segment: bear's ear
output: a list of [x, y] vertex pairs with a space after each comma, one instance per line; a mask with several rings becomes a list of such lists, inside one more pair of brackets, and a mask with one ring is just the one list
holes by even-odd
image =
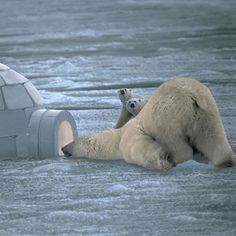
[[195, 103], [197, 107], [201, 108], [202, 110], [206, 110], [207, 108], [207, 101], [206, 103], [207, 99], [203, 96], [200, 96], [196, 97], [196, 96], [192, 94], [191, 99], [192, 97], [192, 99]]

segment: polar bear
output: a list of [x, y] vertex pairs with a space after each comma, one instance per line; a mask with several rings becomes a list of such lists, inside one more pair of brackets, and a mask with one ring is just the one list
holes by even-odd
[[128, 109], [127, 111], [126, 103], [127, 103], [129, 99], [136, 98], [138, 98], [143, 99], [144, 97], [137, 94], [131, 93], [133, 92], [129, 89], [125, 88], [122, 88], [118, 90], [118, 96], [122, 104], [122, 107], [120, 115], [118, 120], [115, 126], [115, 128], [120, 128], [126, 124], [130, 119], [134, 117], [134, 115]]
[[235, 157], [227, 139], [216, 103], [209, 89], [205, 86], [196, 80], [188, 78], [172, 79], [164, 83], [159, 87], [153, 96], [151, 96], [147, 103], [138, 115], [125, 124], [122, 128], [109, 130], [104, 132], [85, 137], [81, 137], [66, 146], [62, 149], [65, 154], [74, 156], [100, 160], [117, 160], [122, 159], [129, 163], [135, 164], [149, 169], [168, 170], [174, 166], [185, 161], [193, 159], [193, 148], [204, 155], [211, 164], [217, 167], [235, 166]]
[[126, 107], [127, 111], [131, 113], [134, 117], [138, 115], [138, 114], [142, 109], [145, 105], [147, 103], [148, 99], [144, 98], [133, 98], [129, 99], [126, 103]]

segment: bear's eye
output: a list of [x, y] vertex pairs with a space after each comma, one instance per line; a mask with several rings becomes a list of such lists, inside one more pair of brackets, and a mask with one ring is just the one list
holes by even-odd
[[139, 99], [139, 102], [141, 102], [141, 99]]
[[133, 102], [136, 103], [136, 101]]
[[130, 104], [131, 102], [132, 101], [127, 102]]
[[125, 89], [124, 89], [125, 91], [127, 90]]

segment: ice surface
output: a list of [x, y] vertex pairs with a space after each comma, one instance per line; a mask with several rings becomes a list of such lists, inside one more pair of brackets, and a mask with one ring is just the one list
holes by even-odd
[[81, 70], [72, 63], [68, 61], [67, 61], [63, 63], [56, 67], [57, 68], [52, 69], [52, 72], [65, 73], [71, 73], [80, 72]]
[[[1, 3], [0, 41], [1, 62], [8, 65], [27, 77], [38, 88], [46, 103], [51, 108], [62, 107], [71, 111], [76, 121], [79, 135], [84, 135], [102, 131], [113, 127], [119, 115], [120, 104], [115, 90], [122, 87], [132, 88], [134, 92], [146, 95], [152, 94], [157, 86], [168, 79], [179, 76], [194, 77], [209, 86], [217, 101], [231, 145], [236, 153], [236, 75], [235, 71], [236, 59], [235, 31], [236, 25], [235, 0], [204, 1], [147, 0], [143, 1], [121, 0], [114, 1], [106, 0], [95, 1], [77, 0], [66, 1], [62, 0], [43, 1], [12, 0]], [[81, 160], [61, 158], [57, 159], [37, 158], [18, 159], [6, 157], [0, 161], [0, 235], [119, 235], [198, 236], [202, 235], [217, 236], [236, 236], [236, 200], [236, 169], [219, 170], [207, 165], [191, 161], [182, 164], [167, 173], [150, 171], [118, 161], [112, 162]]]
[[108, 193], [112, 194], [113, 195], [120, 195], [124, 194], [128, 193], [127, 194], [131, 191], [132, 191], [132, 190], [121, 184], [115, 184], [117, 185], [112, 185], [112, 186], [108, 188]]

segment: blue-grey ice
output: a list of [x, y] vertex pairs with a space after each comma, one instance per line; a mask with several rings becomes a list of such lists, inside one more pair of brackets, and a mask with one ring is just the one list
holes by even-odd
[[[236, 153], [236, 73], [235, 69], [236, 61], [236, 4], [235, 0], [194, 1], [180, 0], [147, 0], [143, 1], [123, 0], [101, 0], [97, 1], [77, 0], [58, 0], [44, 1], [14, 0], [8, 1], [0, 0], [0, 61], [30, 80], [39, 91], [43, 98], [47, 107], [51, 109], [66, 109], [72, 114], [76, 122], [79, 135], [86, 135], [98, 132], [114, 127], [120, 111], [120, 103], [116, 93], [118, 88], [129, 87], [136, 93], [148, 96], [163, 82], [171, 78], [183, 76], [197, 79], [209, 87], [215, 98], [219, 107], [226, 131], [234, 151]], [[236, 236], [236, 170], [232, 168], [221, 170], [193, 161], [183, 163], [167, 173], [149, 171], [119, 161], [113, 162], [68, 159], [63, 157], [53, 158], [33, 156], [26, 158], [3, 157], [0, 162], [0, 235], [117, 235], [198, 236], [202, 235], [217, 236]], [[0, 111], [6, 105], [0, 103]]]

